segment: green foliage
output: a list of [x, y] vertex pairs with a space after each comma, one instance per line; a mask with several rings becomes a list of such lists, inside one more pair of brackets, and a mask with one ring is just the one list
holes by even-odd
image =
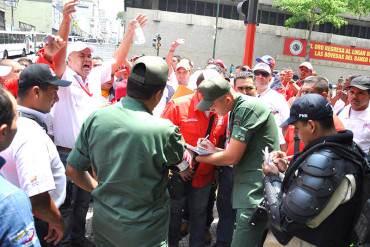
[[117, 13], [116, 20], [120, 20], [121, 21], [121, 25], [124, 25], [125, 17], [125, 12], [123, 11], [121, 11]]
[[348, 2], [348, 8], [350, 11], [351, 12], [357, 15], [363, 16], [369, 14], [370, 12], [370, 0], [347, 0]]
[[[338, 15], [345, 13], [349, 11], [348, 6], [348, 0], [274, 0], [274, 5], [281, 9], [290, 13], [292, 17], [286, 20], [285, 25], [291, 27], [301, 22], [305, 22], [315, 25], [319, 25], [325, 23], [331, 23], [338, 28], [343, 25], [347, 23], [345, 19]], [[370, 0], [352, 0], [355, 1], [370, 1]]]

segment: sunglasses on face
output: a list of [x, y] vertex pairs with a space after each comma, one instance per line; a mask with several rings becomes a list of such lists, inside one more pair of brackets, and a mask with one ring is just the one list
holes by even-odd
[[268, 72], [262, 71], [255, 71], [254, 74], [256, 76], [268, 77], [270, 74]]

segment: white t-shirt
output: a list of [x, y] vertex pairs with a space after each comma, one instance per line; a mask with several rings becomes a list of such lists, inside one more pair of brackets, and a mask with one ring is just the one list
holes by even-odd
[[[101, 94], [101, 84], [111, 80], [111, 64], [105, 64], [92, 69], [85, 82], [83, 82], [82, 78], [75, 72], [71, 68], [67, 67], [62, 77], [63, 80], [71, 81], [73, 83], [68, 87], [59, 87], [58, 93], [59, 101], [54, 106], [51, 112], [53, 119], [53, 127], [54, 141], [56, 145], [72, 149], [74, 145], [83, 123], [92, 112], [105, 105], [105, 100]], [[83, 89], [87, 83], [89, 91], [92, 95], [91, 96]]]
[[338, 116], [344, 125], [346, 129], [351, 130], [354, 136], [354, 140], [367, 155], [369, 153], [370, 145], [370, 107], [368, 106], [365, 110], [361, 111], [356, 111], [352, 109], [351, 105], [347, 105]]
[[24, 117], [19, 117], [17, 121], [18, 130], [10, 146], [0, 154], [7, 162], [0, 171], [1, 174], [10, 182], [26, 192], [29, 197], [49, 191], [51, 197], [58, 207], [63, 204], [66, 194], [66, 180], [64, 164], [61, 161], [55, 145], [45, 131], [39, 124], [32, 120]]
[[338, 100], [337, 100], [333, 107], [333, 110], [337, 115], [343, 110], [345, 106], [345, 102], [341, 99], [340, 99]]
[[269, 108], [273, 114], [275, 118], [276, 123], [278, 127], [279, 135], [279, 140], [280, 144], [285, 144], [286, 142], [280, 126], [285, 120], [289, 118], [290, 112], [290, 110], [287, 102], [283, 95], [282, 95], [274, 90], [267, 88], [265, 91], [258, 95], [258, 96]]

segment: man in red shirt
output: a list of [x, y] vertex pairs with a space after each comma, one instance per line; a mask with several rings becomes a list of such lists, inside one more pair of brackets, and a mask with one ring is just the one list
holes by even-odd
[[300, 64], [299, 69], [299, 80], [296, 82], [299, 87], [301, 87], [303, 83], [303, 80], [308, 77], [313, 75], [313, 67], [311, 63], [309, 62], [304, 62]]
[[293, 77], [293, 70], [291, 69], [284, 69], [280, 72], [280, 76], [282, 84], [282, 88], [278, 89], [277, 91], [282, 94], [283, 94], [287, 101], [291, 98], [295, 96], [297, 96], [296, 95], [300, 89], [300, 87], [294, 82]]
[[[204, 239], [204, 235], [206, 227], [207, 215], [207, 209], [208, 201], [211, 189], [211, 184], [214, 179], [214, 166], [203, 163], [200, 163], [199, 165], [192, 167], [192, 171], [187, 170], [179, 173], [184, 182], [192, 180], [190, 185], [186, 194], [186, 199], [180, 195], [176, 195], [176, 198], [171, 198], [171, 211], [169, 237], [169, 246], [177, 246], [180, 239], [180, 228], [182, 216], [182, 209], [187, 201], [190, 218], [189, 222], [190, 226], [190, 246], [205, 246]], [[197, 142], [199, 138], [204, 138], [207, 134], [207, 130], [211, 124], [210, 132], [208, 136], [209, 140], [216, 145], [223, 143], [222, 137], [225, 133], [227, 124], [226, 118], [220, 117], [216, 114], [211, 112], [205, 113], [198, 110], [196, 106], [202, 99], [200, 93], [196, 92], [193, 94], [184, 96], [170, 101], [163, 112], [162, 117], [170, 120], [181, 129], [179, 130], [187, 143], [193, 146], [197, 146]], [[204, 78], [202, 73], [197, 80], [197, 86]]]
[[9, 59], [5, 59], [0, 62], [1, 69], [0, 70], [0, 84], [1, 84], [15, 97], [17, 97], [18, 91], [18, 84], [19, 76], [23, 68], [18, 62]]

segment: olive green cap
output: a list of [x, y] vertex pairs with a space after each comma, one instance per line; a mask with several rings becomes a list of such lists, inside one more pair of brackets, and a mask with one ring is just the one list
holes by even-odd
[[204, 98], [198, 103], [196, 107], [201, 111], [207, 111], [212, 105], [215, 100], [229, 92], [231, 87], [229, 83], [225, 78], [220, 75], [219, 75], [203, 80], [198, 87], [198, 89]]
[[[132, 69], [129, 79], [130, 80], [138, 84], [149, 86], [149, 85], [156, 86], [166, 85], [168, 77], [168, 66], [166, 62], [163, 58], [155, 56], [143, 56], [138, 59]], [[145, 71], [144, 76], [140, 75], [136, 72], [144, 69]]]

